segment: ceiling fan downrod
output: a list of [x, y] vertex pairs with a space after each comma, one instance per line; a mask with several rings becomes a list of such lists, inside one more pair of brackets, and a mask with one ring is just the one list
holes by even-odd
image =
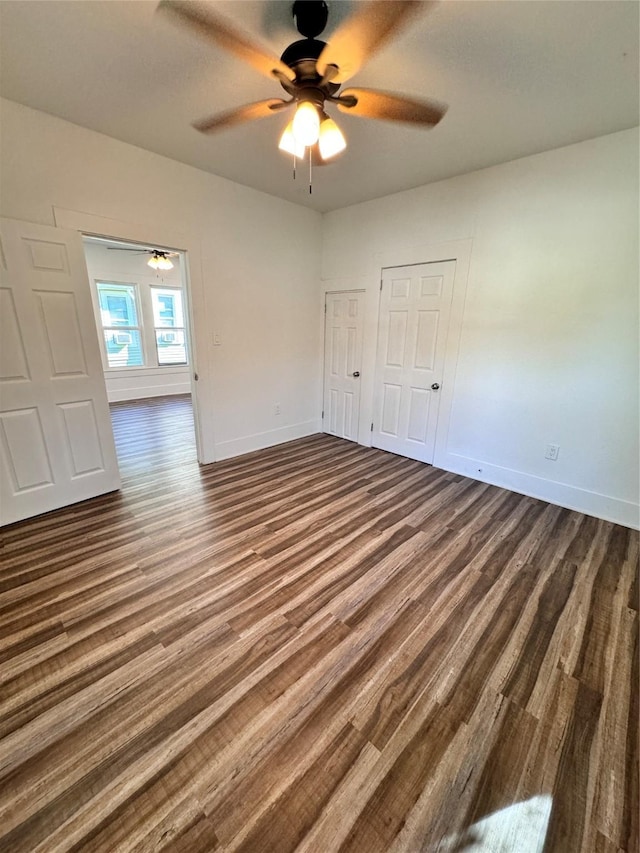
[[292, 7], [292, 14], [299, 33], [307, 38], [314, 39], [325, 29], [328, 17], [328, 8], [325, 0], [295, 0]]

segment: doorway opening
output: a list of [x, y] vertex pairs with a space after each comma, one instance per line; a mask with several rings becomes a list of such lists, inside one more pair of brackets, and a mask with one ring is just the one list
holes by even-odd
[[169, 484], [172, 491], [200, 476], [196, 453], [193, 412], [190, 393], [110, 403], [110, 412], [116, 451], [123, 490], [133, 484], [135, 492], [153, 476], [154, 481]]
[[[163, 464], [163, 458], [153, 454], [153, 448], [169, 450], [167, 441], [180, 446], [180, 453], [197, 457], [191, 388], [192, 362], [185, 256], [183, 252], [145, 244], [94, 236], [82, 236], [108, 401], [110, 406], [120, 468], [131, 468], [131, 455], [140, 452], [140, 462]], [[158, 435], [153, 420], [157, 417], [163, 428]], [[175, 418], [175, 430], [168, 424]]]

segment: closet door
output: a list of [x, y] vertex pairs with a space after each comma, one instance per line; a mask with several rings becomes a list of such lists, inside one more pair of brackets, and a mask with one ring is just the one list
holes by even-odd
[[326, 294], [325, 311], [325, 339], [323, 429], [326, 433], [357, 442], [359, 424], [362, 351], [365, 291], [345, 291]]
[[372, 434], [373, 446], [407, 457], [429, 463], [433, 462], [439, 403], [454, 280], [455, 260], [384, 269], [381, 289], [374, 397], [374, 414]]

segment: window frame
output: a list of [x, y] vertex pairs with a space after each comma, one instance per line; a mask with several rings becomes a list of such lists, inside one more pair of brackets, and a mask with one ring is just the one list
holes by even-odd
[[[188, 293], [185, 283], [158, 283], [155, 277], [140, 275], [137, 281], [122, 278], [117, 275], [111, 276], [91, 276], [90, 286], [104, 375], [113, 378], [137, 375], [155, 375], [174, 370], [182, 371], [191, 369], [191, 354], [188, 321]], [[98, 284], [121, 286], [132, 286], [136, 294], [136, 308], [140, 325], [136, 327], [119, 327], [120, 330], [139, 328], [141, 333], [141, 349], [144, 361], [143, 365], [133, 366], [111, 367], [108, 362], [108, 355], [103, 331], [112, 327], [103, 327]], [[166, 364], [159, 364], [157, 353], [155, 335], [155, 319], [153, 313], [151, 290], [153, 286], [168, 290], [179, 291], [182, 295], [184, 327], [176, 327], [184, 332], [185, 352], [186, 362]]]
[[[173, 367], [188, 367], [189, 363], [189, 359], [186, 322], [186, 305], [184, 288], [176, 285], [158, 284], [150, 283], [148, 286], [151, 311], [153, 322], [153, 340], [155, 356], [157, 362], [156, 367], [163, 369]], [[173, 291], [179, 294], [182, 301], [181, 307], [183, 324], [182, 326], [155, 326], [155, 314], [153, 310], [153, 290]], [[157, 335], [166, 333], [167, 331], [176, 332], [182, 332], [183, 336], [185, 356], [185, 360], [181, 362], [160, 363]]]
[[[100, 345], [104, 371], [110, 373], [123, 371], [142, 370], [149, 368], [144, 322], [144, 317], [142, 311], [142, 303], [139, 282], [108, 280], [101, 278], [94, 281], [95, 289], [97, 321], [100, 333]], [[118, 288], [128, 287], [132, 288], [137, 320], [137, 325], [118, 326], [104, 325], [102, 319], [102, 309], [100, 299], [100, 286]], [[109, 365], [109, 355], [106, 344], [104, 332], [130, 332], [138, 331], [140, 335], [140, 349], [143, 363], [139, 365], [125, 365], [116, 367]]]

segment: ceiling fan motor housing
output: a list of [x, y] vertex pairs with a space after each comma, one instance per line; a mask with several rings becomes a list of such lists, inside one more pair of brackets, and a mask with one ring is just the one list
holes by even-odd
[[291, 94], [300, 95], [302, 90], [309, 88], [317, 90], [321, 103], [326, 98], [331, 96], [339, 90], [340, 85], [327, 81], [322, 82], [316, 67], [317, 60], [326, 45], [323, 41], [312, 38], [306, 38], [293, 43], [286, 48], [281, 57], [281, 61], [290, 67], [296, 74], [295, 82], [281, 81], [283, 88]]
[[282, 54], [281, 60], [295, 72], [296, 76], [293, 86], [294, 92], [283, 83], [283, 87], [299, 100], [310, 100], [315, 102], [321, 108], [325, 98], [329, 97], [339, 90], [340, 85], [326, 81], [322, 82], [316, 67], [316, 62], [326, 46], [325, 42], [316, 38], [325, 28], [328, 15], [328, 8], [325, 0], [296, 0], [292, 7], [292, 12], [298, 31], [306, 37], [289, 45]]
[[295, 70], [299, 63], [307, 61], [312, 62], [315, 69], [315, 64], [326, 44], [325, 42], [312, 38], [306, 38], [297, 41], [288, 46], [282, 54], [281, 59], [285, 64]]

